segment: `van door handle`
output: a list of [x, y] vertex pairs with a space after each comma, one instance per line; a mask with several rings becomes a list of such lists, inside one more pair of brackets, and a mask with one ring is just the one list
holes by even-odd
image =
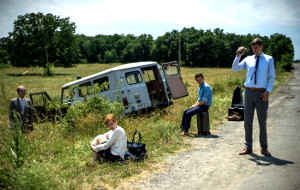
[[140, 100], [135, 101], [138, 103], [139, 103], [142, 101]]

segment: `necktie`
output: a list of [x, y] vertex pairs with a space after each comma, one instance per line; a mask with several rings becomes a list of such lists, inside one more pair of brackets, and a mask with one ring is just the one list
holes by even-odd
[[254, 83], [256, 84], [257, 83], [257, 79], [256, 75], [258, 67], [259, 61], [259, 56], [256, 56], [257, 59], [256, 60], [255, 71], [254, 76], [255, 74], [255, 79]]
[[24, 115], [25, 105], [25, 99], [23, 99], [25, 98], [21, 99], [21, 104], [22, 112]]

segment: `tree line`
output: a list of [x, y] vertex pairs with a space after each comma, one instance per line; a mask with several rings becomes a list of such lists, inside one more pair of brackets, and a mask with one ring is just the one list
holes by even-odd
[[174, 30], [154, 39], [151, 34], [144, 34], [137, 36], [131, 34], [125, 35], [121, 34], [88, 36], [75, 34], [76, 25], [67, 18], [63, 18], [50, 14], [44, 15], [41, 13], [32, 13], [22, 16], [18, 16], [18, 19], [14, 21], [14, 31], [10, 32], [8, 38], [0, 38], [0, 63], [9, 64], [20, 67], [40, 66], [45, 68], [49, 62], [57, 66], [69, 67], [79, 63], [125, 63], [143, 61], [156, 61], [161, 63], [180, 59], [182, 65], [193, 67], [231, 67], [235, 54], [236, 49], [240, 46], [244, 46], [251, 50], [245, 56], [252, 54], [250, 43], [254, 38], [258, 37], [262, 39], [264, 44], [264, 53], [274, 56], [275, 64], [292, 64], [294, 56], [294, 48], [291, 39], [283, 34], [275, 33], [269, 37], [256, 34], [240, 35], [232, 33], [224, 33], [223, 29], [217, 28], [213, 30], [209, 30], [197, 29], [193, 27], [189, 28], [184, 28], [180, 31]]

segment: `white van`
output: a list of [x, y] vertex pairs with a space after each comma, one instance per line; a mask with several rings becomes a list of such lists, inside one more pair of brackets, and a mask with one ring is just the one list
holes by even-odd
[[157, 62], [140, 62], [121, 65], [75, 81], [66, 84], [62, 86], [61, 97], [61, 103], [70, 105], [75, 102], [79, 102], [89, 97], [90, 94], [95, 85], [100, 85], [104, 86], [98, 95], [111, 102], [113, 102], [118, 99], [118, 101], [123, 102], [125, 113], [126, 114], [151, 108], [166, 107], [173, 104], [171, 96], [175, 99], [188, 96], [188, 93], [182, 79], [180, 72], [180, 65], [175, 61], [162, 64], [162, 69]]

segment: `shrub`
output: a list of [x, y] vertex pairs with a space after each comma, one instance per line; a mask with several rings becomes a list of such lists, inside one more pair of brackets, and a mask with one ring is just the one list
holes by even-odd
[[155, 130], [158, 134], [156, 136], [163, 141], [167, 143], [172, 139], [176, 141], [179, 140], [179, 133], [176, 132], [177, 127], [169, 122], [164, 122], [161, 120], [160, 120], [157, 122], [152, 126], [154, 132]]
[[44, 72], [43, 76], [53, 76], [54, 74], [53, 70], [54, 64], [55, 63], [47, 63], [45, 69], [44, 67]]
[[92, 94], [88, 97], [82, 102], [75, 103], [69, 108], [67, 113], [64, 118], [64, 122], [63, 122], [68, 128], [84, 126], [82, 124], [84, 120], [84, 118], [94, 118], [95, 122], [97, 123], [104, 120], [104, 117], [108, 114], [114, 114], [119, 121], [122, 118], [123, 114], [124, 107], [123, 106], [120, 102], [116, 101], [112, 103], [109, 102], [109, 100], [106, 100], [98, 95], [105, 86], [104, 85], [99, 87], [96, 84], [94, 89], [90, 89]]
[[9, 64], [4, 63], [0, 63], [0, 69], [3, 69], [11, 67], [11, 65]]
[[242, 86], [243, 86], [243, 85], [245, 78], [232, 78], [230, 75], [229, 77], [226, 81], [227, 86], [231, 87]]
[[17, 189], [13, 187], [15, 186], [16, 174], [23, 165], [25, 163], [25, 159], [27, 155], [28, 148], [27, 143], [27, 139], [26, 134], [22, 133], [21, 124], [18, 120], [16, 116], [16, 112], [14, 113], [15, 119], [11, 124], [11, 129], [4, 128], [1, 130], [0, 149], [1, 153], [0, 160], [1, 160], [0, 165], [0, 188], [7, 189], [11, 189]]
[[27, 151], [27, 145], [26, 134], [23, 133], [21, 127], [22, 124], [18, 121], [17, 116], [15, 111], [14, 115], [15, 119], [11, 124], [11, 129], [4, 129], [1, 133], [1, 142], [2, 140], [1, 146], [5, 146], [5, 148], [3, 148], [4, 152], [5, 153], [1, 154], [3, 158], [10, 162], [10, 165], [15, 169], [17, 169], [21, 167], [24, 163]]
[[225, 80], [220, 81], [219, 79], [215, 80], [212, 85], [213, 92], [216, 93], [222, 93], [227, 91], [231, 91], [238, 86], [243, 86], [243, 85], [245, 78], [232, 78], [230, 75], [229, 78]]
[[217, 81], [214, 81], [211, 87], [212, 87], [214, 93], [220, 92], [218, 93], [220, 93], [225, 91], [226, 87], [226, 83], [222, 82], [219, 81], [219, 80], [215, 80]]
[[292, 59], [292, 55], [288, 54], [285, 54], [281, 56], [281, 60], [280, 62], [276, 64], [276, 69], [279, 71], [285, 71], [290, 72], [292, 69], [292, 63], [293, 65]]
[[80, 62], [83, 64], [87, 64], [88, 63], [87, 59], [80, 59]]
[[186, 87], [186, 88], [191, 87], [191, 85], [188, 81], [184, 81], [186, 82], [184, 83]]

